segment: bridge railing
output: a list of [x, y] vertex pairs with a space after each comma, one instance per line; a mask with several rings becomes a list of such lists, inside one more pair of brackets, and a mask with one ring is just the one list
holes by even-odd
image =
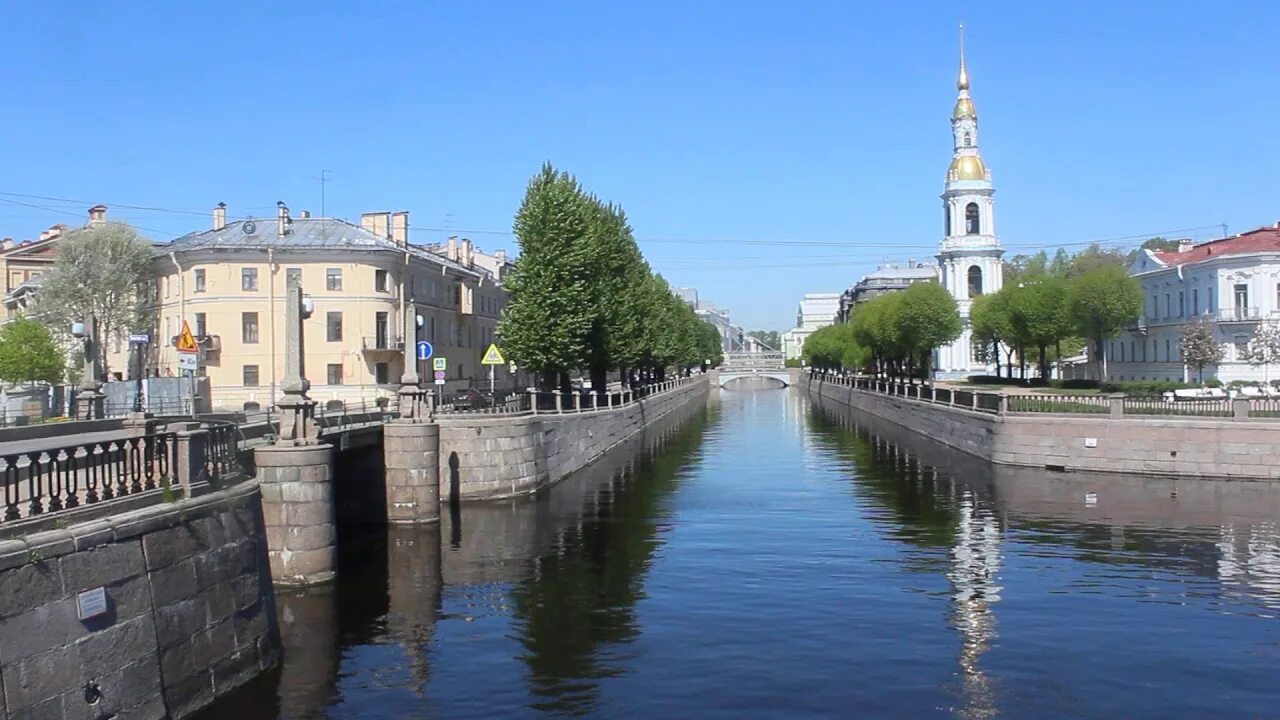
[[779, 352], [740, 353], [725, 353], [721, 365], [721, 370], [756, 369], [782, 370], [786, 364], [783, 354]]

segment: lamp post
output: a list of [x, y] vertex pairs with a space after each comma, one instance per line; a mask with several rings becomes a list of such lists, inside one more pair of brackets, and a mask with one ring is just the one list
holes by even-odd
[[277, 402], [282, 414], [277, 444], [287, 446], [315, 445], [318, 441], [318, 434], [314, 419], [314, 407], [316, 403], [307, 396], [310, 384], [305, 375], [303, 321], [314, 312], [314, 304], [310, 296], [304, 295], [298, 278], [294, 277], [287, 280], [286, 320], [285, 343], [286, 348], [285, 377], [281, 386], [282, 398]]
[[[79, 399], [77, 413], [87, 420], [95, 419], [101, 415], [98, 405], [101, 398], [101, 383], [99, 379], [97, 336], [97, 317], [90, 316], [89, 322], [74, 322], [71, 329], [72, 335], [84, 341], [84, 362], [79, 390]], [[83, 412], [78, 407], [84, 407]]]

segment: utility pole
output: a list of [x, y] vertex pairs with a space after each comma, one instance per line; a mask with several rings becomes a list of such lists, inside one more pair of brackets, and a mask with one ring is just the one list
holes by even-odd
[[322, 169], [319, 176], [321, 198], [320, 207], [320, 217], [326, 217], [326, 185], [329, 180], [330, 171]]

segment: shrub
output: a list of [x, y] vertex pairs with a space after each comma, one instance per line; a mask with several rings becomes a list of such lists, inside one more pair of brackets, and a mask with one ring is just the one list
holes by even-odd
[[802, 363], [801, 359], [797, 358], [793, 358], [784, 360], [784, 367], [789, 368], [798, 368], [802, 367]]
[[1141, 381], [1109, 382], [1099, 383], [1099, 389], [1104, 392], [1113, 393], [1123, 393], [1131, 395], [1159, 395], [1165, 392], [1181, 389], [1186, 389], [1196, 386], [1176, 381], [1160, 380], [1162, 381]]
[[1061, 389], [1096, 389], [1100, 387], [1100, 382], [1094, 379], [1078, 378], [1067, 379], [1050, 381], [1050, 386]]

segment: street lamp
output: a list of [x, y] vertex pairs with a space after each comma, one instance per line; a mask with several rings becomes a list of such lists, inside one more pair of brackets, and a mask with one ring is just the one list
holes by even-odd
[[97, 363], [98, 348], [96, 344], [97, 336], [97, 323], [96, 318], [91, 316], [88, 323], [77, 321], [72, 324], [71, 331], [73, 336], [84, 341], [84, 363], [81, 382], [79, 387], [80, 397], [85, 406], [84, 419], [95, 419], [96, 404], [100, 396], [101, 385], [98, 378]]

